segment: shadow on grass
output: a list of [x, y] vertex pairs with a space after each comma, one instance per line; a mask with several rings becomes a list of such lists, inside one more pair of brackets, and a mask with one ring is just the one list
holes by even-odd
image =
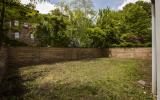
[[[52, 81], [46, 82], [48, 81], [43, 81], [43, 83], [36, 82], [39, 84], [35, 84], [29, 83], [31, 85], [24, 85], [24, 83], [37, 79], [37, 77], [40, 77], [40, 74], [42, 75], [44, 74], [39, 73], [40, 72], [36, 73], [34, 72], [30, 78], [24, 79], [21, 75], [18, 67], [9, 67], [8, 71], [1, 85], [0, 92], [0, 100], [49, 100], [152, 100], [150, 96], [146, 96], [142, 91], [140, 93], [139, 88], [139, 87], [134, 89], [128, 90], [129, 85], [125, 87], [127, 87], [125, 90], [124, 87], [120, 88], [116, 87], [118, 83], [113, 80], [107, 80], [109, 79], [103, 80], [98, 80], [93, 82], [89, 82], [73, 81], [65, 82], [65, 80], [58, 80], [58, 82]], [[97, 59], [97, 58], [93, 59], [84, 59], [80, 61], [82, 61], [86, 62]], [[52, 64], [62, 62], [69, 62], [67, 61], [61, 61], [57, 62], [51, 63], [46, 62], [45, 64]], [[25, 66], [22, 67], [29, 67], [29, 65]], [[33, 64], [36, 65], [42, 65], [40, 64]], [[32, 87], [29, 86], [32, 85]]]
[[9, 66], [16, 67], [23, 67], [21, 66], [25, 67], [34, 65], [47, 64], [52, 64], [61, 62], [76, 61], [82, 60], [83, 61], [87, 61], [85, 62], [92, 60], [94, 60], [98, 58], [109, 58], [110, 51], [108, 50], [110, 49], [103, 49], [103, 48], [99, 50], [102, 51], [98, 54], [92, 55], [94, 54], [87, 54], [89, 53], [84, 54], [80, 52], [75, 55], [73, 54], [69, 56], [64, 54], [60, 56], [55, 56], [55, 58], [51, 58], [43, 57], [43, 55], [37, 54], [33, 52], [32, 55], [34, 56], [30, 57], [22, 57], [22, 59], [18, 58], [18, 60], [14, 60], [12, 61], [13, 58], [12, 57], [10, 58], [9, 56]]
[[[27, 67], [39, 65], [45, 64], [50, 65], [57, 63], [61, 63], [73, 61], [85, 61], [85, 62], [97, 59], [98, 58], [90, 58], [88, 59], [69, 60], [55, 61], [54, 62], [46, 61], [38, 63], [30, 63], [22, 65], [17, 65], [9, 66], [0, 85], [0, 100], [21, 100], [25, 99], [22, 97], [31, 90], [28, 90], [26, 86], [23, 84], [27, 81], [31, 81], [37, 78], [38, 76], [39, 78], [39, 74], [31, 76], [31, 79], [27, 79], [27, 80], [22, 79], [22, 76], [20, 75], [19, 68], [23, 67]], [[53, 94], [52, 94], [53, 96], [55, 95]]]
[[[99, 87], [89, 83], [85, 83], [81, 84], [81, 82], [75, 81], [74, 82], [66, 83], [60, 84], [62, 83], [47, 83], [41, 84], [37, 90], [33, 90], [32, 93], [34, 94], [29, 94], [28, 97], [31, 98], [35, 99], [40, 98], [43, 100], [45, 99], [46, 100], [118, 100], [116, 96], [114, 97], [112, 96], [114, 95], [109, 92], [108, 93]], [[113, 99], [114, 98], [116, 99]]]
[[[152, 100], [152, 98], [143, 94], [144, 93], [139, 93], [139, 91], [138, 90], [134, 90], [117, 92], [121, 90], [116, 90], [112, 85], [107, 83], [103, 81], [93, 84], [94, 83], [82, 83], [79, 81], [72, 81], [74, 82], [66, 83], [50, 83], [44, 82], [46, 83], [40, 84], [37, 88], [37, 86], [33, 89], [28, 92], [27, 95], [23, 97], [23, 99], [28, 100]], [[105, 88], [102, 86], [106, 86]], [[131, 92], [133, 93], [130, 93]]]
[[3, 79], [0, 85], [0, 100], [23, 100], [22, 97], [23, 95], [27, 90], [23, 84], [23, 81], [19, 73], [19, 72], [18, 68], [8, 68], [4, 78]]
[[41, 65], [47, 64], [45, 65], [50, 65], [58, 63], [63, 63], [67, 62], [80, 61], [87, 62], [100, 59], [103, 58], [107, 58], [105, 57], [99, 57], [95, 58], [86, 58], [71, 60], [62, 60], [64, 59], [51, 61], [50, 60], [44, 61], [42, 61], [38, 62], [40, 61], [37, 62], [33, 61], [25, 63], [17, 64], [12, 64], [14, 63], [10, 64], [9, 65], [9, 66], [13, 66], [11, 67], [18, 69], [18, 68], [27, 67]]

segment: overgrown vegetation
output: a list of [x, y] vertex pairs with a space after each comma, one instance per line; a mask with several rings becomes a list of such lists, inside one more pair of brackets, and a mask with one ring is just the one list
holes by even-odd
[[[92, 0], [70, 0], [72, 1], [64, 0], [60, 0], [58, 4], [57, 3], [58, 8], [53, 10], [48, 14], [41, 14], [36, 11], [34, 4], [23, 5], [19, 3], [19, 0], [11, 0], [10, 3], [6, 2], [6, 6], [5, 21], [9, 20], [13, 20], [26, 21], [32, 23], [36, 23], [37, 25], [33, 32], [37, 40], [39, 40], [39, 46], [44, 46], [44, 47], [48, 46], [55, 47], [95, 47], [99, 48], [114, 47], [151, 47], [151, 4], [147, 2], [139, 1], [134, 4], [131, 3], [127, 5], [121, 10], [114, 11], [109, 8], [97, 10], [95, 10], [93, 5]], [[1, 7], [3, 3], [1, 1], [0, 5]]]
[[[147, 60], [122, 59], [117, 59], [99, 58], [101, 59], [86, 60], [66, 62], [51, 64], [40, 65], [26, 66], [17, 69], [11, 66], [9, 68], [8, 73], [5, 78], [2, 85], [0, 99], [3, 100], [152, 100], [151, 91], [151, 61]], [[138, 82], [139, 80], [143, 80], [146, 82], [145, 86], [141, 86]]]
[[[14, 38], [8, 38], [7, 33], [12, 33], [20, 31], [22, 27], [22, 25], [17, 26], [16, 27], [13, 22], [16, 21], [22, 22], [20, 23], [19, 24], [27, 22], [30, 23], [37, 23], [37, 20], [39, 20], [39, 15], [38, 11], [34, 10], [35, 8], [36, 7], [32, 4], [31, 3], [27, 5], [24, 5], [20, 3], [20, 0], [3, 0], [1, 1], [0, 2], [0, 15], [1, 13], [0, 19], [1, 23], [0, 24], [0, 45], [3, 42], [8, 45], [15, 46], [22, 46], [26, 45], [26, 44], [20, 41], [14, 40]], [[12, 27], [10, 26], [14, 26], [15, 27]]]

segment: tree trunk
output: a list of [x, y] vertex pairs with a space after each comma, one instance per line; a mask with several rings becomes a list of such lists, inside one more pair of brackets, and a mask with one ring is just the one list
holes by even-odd
[[0, 48], [2, 45], [3, 40], [4, 36], [4, 30], [3, 29], [4, 25], [5, 11], [5, 0], [2, 0], [2, 8], [0, 9], [2, 9], [0, 23]]

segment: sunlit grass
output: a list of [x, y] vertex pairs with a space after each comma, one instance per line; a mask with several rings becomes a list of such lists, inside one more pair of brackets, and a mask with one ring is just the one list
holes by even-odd
[[[8, 74], [4, 81], [3, 90], [7, 90], [2, 92], [3, 99], [8, 98], [11, 100], [23, 99], [28, 100], [152, 100], [150, 91], [151, 71], [151, 65], [150, 61], [143, 60], [125, 59], [112, 59], [102, 58], [100, 59], [86, 60], [76, 61], [64, 62], [52, 64], [29, 66], [16, 69], [10, 68], [12, 70]], [[146, 86], [142, 86], [136, 82], [139, 80], [143, 80], [147, 82]]]

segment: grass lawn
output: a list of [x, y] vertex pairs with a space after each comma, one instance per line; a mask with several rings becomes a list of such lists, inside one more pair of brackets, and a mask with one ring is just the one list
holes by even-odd
[[[84, 60], [78, 61], [62, 62], [53, 64], [35, 65], [31, 66], [27, 66], [20, 68], [15, 68], [9, 67], [9, 70], [1, 86], [2, 87], [1, 91], [0, 100], [152, 100], [151, 91], [151, 61], [147, 60], [123, 59], [118, 59], [98, 58], [100, 59]], [[137, 81], [144, 80], [147, 84], [144, 86], [140, 85]]]

